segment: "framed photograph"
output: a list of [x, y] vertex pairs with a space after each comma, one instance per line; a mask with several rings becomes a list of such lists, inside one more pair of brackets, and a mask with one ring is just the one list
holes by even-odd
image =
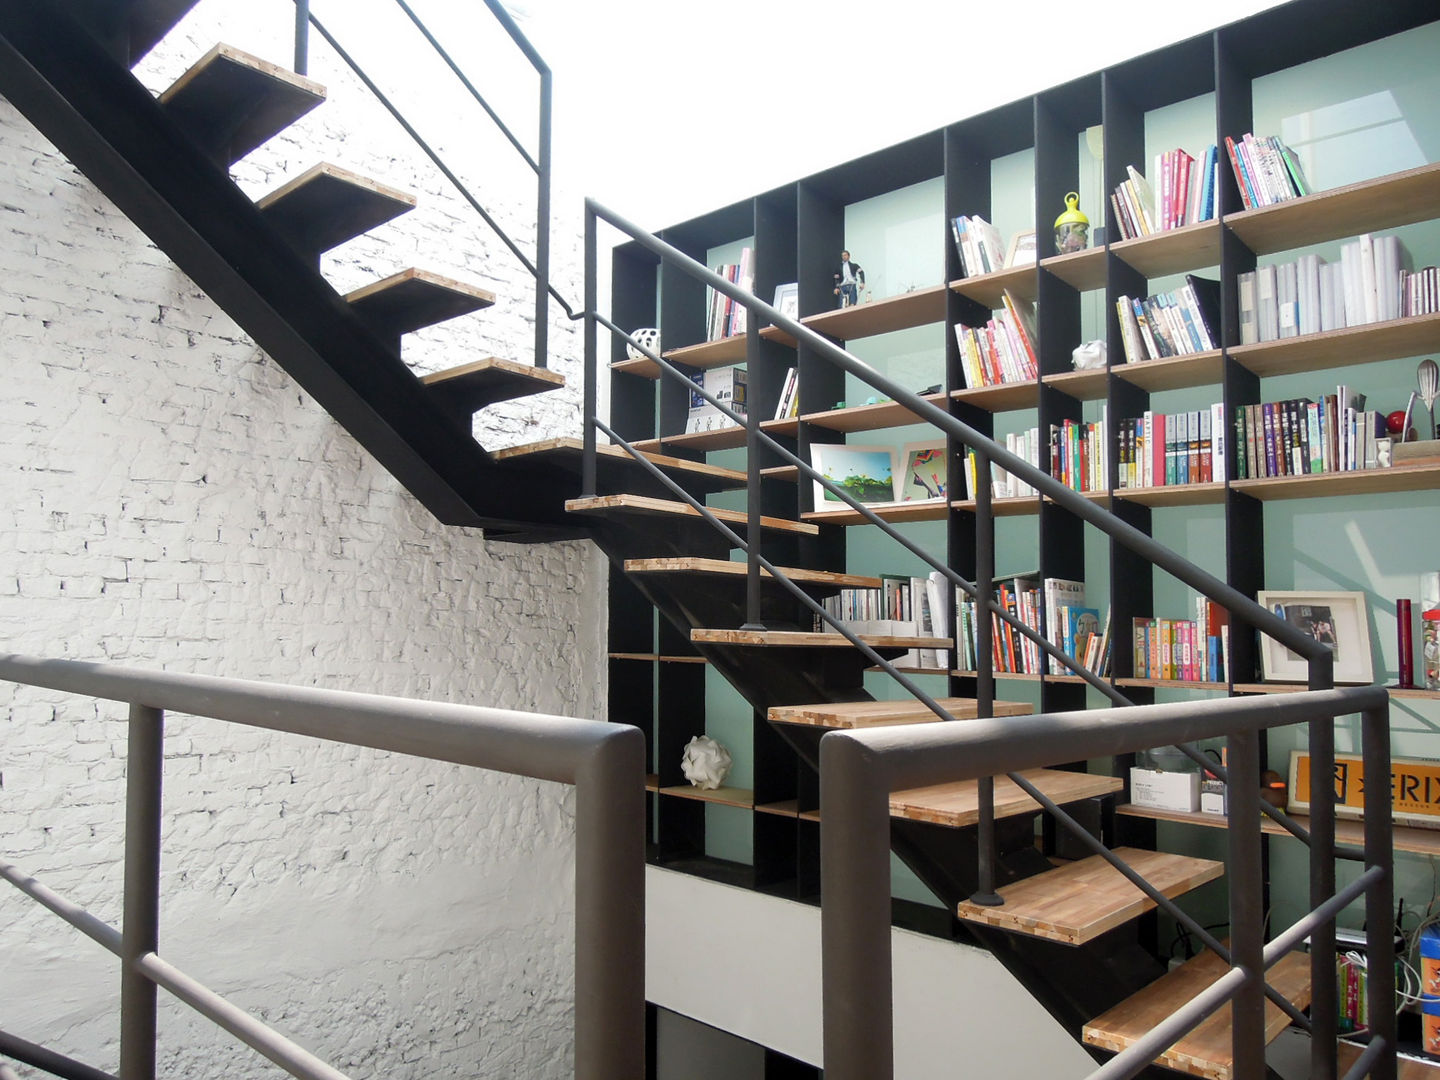
[[[869, 446], [838, 444], [812, 444], [810, 448], [812, 466], [827, 479], [846, 490], [857, 502], [868, 505], [895, 502], [895, 480], [896, 448], [892, 446]], [[814, 485], [815, 509], [843, 507], [847, 505], [816, 481]]]
[[941, 500], [946, 497], [948, 490], [946, 445], [943, 440], [906, 444], [901, 451], [902, 468], [897, 480], [897, 501], [920, 501]]
[[[1262, 590], [1257, 593], [1257, 602], [1293, 626], [1331, 648], [1334, 655], [1334, 677], [1336, 683], [1373, 683], [1373, 670], [1365, 594], [1361, 592], [1317, 592]], [[1309, 673], [1303, 658], [1262, 633], [1260, 645], [1263, 678], [1268, 681], [1305, 681]]]
[[1018, 232], [1012, 238], [1005, 260], [1005, 268], [1009, 269], [1021, 266], [1034, 265], [1036, 261], [1036, 234], [1034, 230], [1023, 232]]
[[783, 284], [776, 287], [772, 304], [782, 315], [794, 319], [799, 320], [798, 305], [798, 283]]

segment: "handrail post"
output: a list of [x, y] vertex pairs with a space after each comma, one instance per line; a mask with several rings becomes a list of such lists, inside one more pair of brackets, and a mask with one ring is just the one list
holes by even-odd
[[120, 1075], [126, 1080], [155, 1080], [157, 987], [135, 967], [138, 958], [158, 948], [159, 890], [161, 826], [161, 791], [163, 767], [163, 712], [147, 706], [132, 705], [129, 712], [123, 922], [121, 948], [121, 986]]
[[[1366, 867], [1380, 867], [1384, 873], [1366, 892], [1367, 955], [1374, 959], [1367, 971], [1368, 1010], [1370, 1027], [1375, 1037], [1384, 1041], [1385, 1046], [1370, 1075], [1373, 1080], [1395, 1080], [1397, 1069], [1395, 1053], [1396, 1026], [1394, 965], [1377, 961], [1391, 955], [1393, 944], [1394, 908], [1393, 843], [1390, 784], [1379, 784], [1367, 788], [1367, 805], [1364, 821]], [[1367, 776], [1388, 777], [1391, 771], [1389, 737], [1389, 710], [1388, 706], [1366, 709], [1361, 718], [1363, 762]]]
[[295, 74], [303, 76], [308, 74], [309, 0], [295, 0], [294, 64], [293, 69]]
[[[1310, 829], [1310, 909], [1316, 909], [1335, 893], [1335, 862], [1334, 719], [1318, 718], [1308, 725], [1311, 776]], [[1316, 1080], [1336, 1080], [1336, 1041], [1338, 1033], [1338, 991], [1334, 977], [1335, 947], [1335, 922], [1327, 921], [1317, 927], [1311, 938], [1312, 1020], [1311, 1079]], [[1329, 654], [1309, 660], [1309, 690], [1323, 690], [1333, 688], [1333, 657]], [[1392, 924], [1394, 915], [1386, 915], [1386, 927]]]
[[1260, 777], [1258, 732], [1231, 734], [1227, 739], [1229, 811], [1229, 898], [1231, 933], [1231, 963], [1245, 972], [1247, 981], [1231, 1002], [1232, 1026], [1232, 1054], [1236, 1080], [1264, 1080], [1265, 1013], [1263, 945], [1264, 923], [1263, 883], [1259, 799]]
[[598, 351], [596, 313], [598, 301], [597, 272], [598, 268], [597, 239], [598, 221], [593, 201], [586, 198], [584, 213], [584, 250], [585, 272], [584, 295], [584, 316], [583, 432], [581, 497], [590, 498], [596, 495], [597, 480], [596, 421], [598, 410]]
[[[976, 535], [975, 540], [977, 717], [990, 717], [993, 713], [994, 694], [993, 645], [991, 610], [991, 585], [994, 575], [994, 533], [989, 456], [978, 446], [975, 450], [975, 473]], [[994, 810], [994, 777], [986, 776], [977, 780], [978, 815], [977, 828], [978, 879], [976, 893], [970, 898], [974, 903], [986, 906], [1002, 906], [1003, 901], [996, 889], [996, 864], [998, 856]]]
[[[747, 551], [746, 621], [740, 629], [759, 632], [765, 629], [762, 618], [761, 568], [758, 557], [761, 552], [762, 484], [760, 450], [760, 411], [754, 407], [755, 402], [747, 389], [746, 415], [747, 481]], [[747, 312], [746, 345], [747, 372], [756, 372], [759, 368], [759, 321], [754, 312]]]
[[548, 367], [548, 323], [550, 255], [551, 175], [551, 140], [553, 75], [547, 67], [540, 72], [538, 180], [536, 219], [536, 277], [534, 366], [544, 369]]

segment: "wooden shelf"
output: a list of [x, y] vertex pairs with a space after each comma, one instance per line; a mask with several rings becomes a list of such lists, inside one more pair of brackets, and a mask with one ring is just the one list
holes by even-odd
[[951, 396], [954, 400], [994, 413], [1024, 409], [1036, 408], [1038, 403], [1038, 389], [1034, 380], [1014, 383], [998, 384], [975, 388], [968, 388], [952, 391]]
[[1166, 276], [1186, 271], [1217, 266], [1220, 261], [1220, 245], [1221, 231], [1218, 221], [1210, 220], [1163, 231], [1149, 235], [1111, 243], [1109, 251], [1148, 279]]
[[[703, 369], [744, 363], [746, 359], [746, 336], [742, 334], [735, 336], [664, 351], [660, 353], [667, 362]], [[611, 370], [653, 379], [661, 377], [661, 368], [646, 356], [636, 360], [628, 359], [611, 364]]]
[[608, 658], [614, 660], [625, 660], [645, 662], [677, 663], [688, 664], [707, 664], [705, 657], [691, 656], [667, 655], [651, 653], [625, 653], [613, 652], [608, 654]]
[[797, 465], [783, 465], [766, 468], [761, 470], [762, 478], [779, 480], [798, 483], [800, 476], [800, 471]]
[[1042, 376], [1042, 382], [1046, 386], [1064, 393], [1077, 400], [1104, 400], [1108, 394], [1108, 371], [1104, 369], [1087, 370], [1066, 372]]
[[746, 440], [746, 428], [738, 426], [705, 432], [682, 433], [650, 439], [633, 441], [632, 445], [643, 452], [650, 453], [671, 450], [711, 451], [735, 448], [744, 445]]
[[1334, 496], [1348, 496], [1431, 490], [1440, 486], [1440, 463], [1287, 477], [1236, 480], [1231, 482], [1231, 488], [1263, 501]]
[[[878, 517], [890, 523], [943, 520], [947, 514], [947, 506], [944, 500], [937, 499], [899, 503], [878, 504], [868, 507]], [[857, 511], [846, 506], [838, 509], [809, 512], [802, 514], [802, 521], [847, 526], [873, 524]]]
[[[922, 419], [902, 404], [892, 401], [886, 401], [873, 404], [859, 405], [804, 415], [800, 418], [803, 422], [832, 431], [850, 433], [924, 423]], [[922, 395], [924, 400], [943, 408], [946, 398], [944, 392]]]
[[1089, 291], [1104, 288], [1106, 279], [1106, 253], [1104, 248], [1091, 248], [1083, 251], [1042, 259], [1041, 267], [1079, 291]]
[[1228, 683], [1220, 682], [1131, 678], [1120, 678], [1113, 681], [1116, 686], [1167, 689], [1228, 692], [1229, 688]]
[[1120, 364], [1109, 369], [1116, 377], [1150, 392], [1155, 392], [1206, 385], [1220, 385], [1223, 375], [1223, 355], [1218, 349], [1176, 357]]
[[1257, 256], [1435, 218], [1440, 204], [1440, 164], [1430, 164], [1406, 171], [1321, 192], [1271, 206], [1227, 215], [1224, 222]]
[[1003, 294], [1007, 289], [1014, 296], [1028, 300], [1035, 299], [1037, 288], [1036, 266], [1032, 263], [1027, 265], [961, 279], [950, 283], [950, 289], [980, 303], [994, 311], [1003, 307]]
[[[1233, 688], [1236, 694], [1278, 694], [1303, 692], [1307, 690], [1307, 684], [1271, 682], [1269, 683], [1258, 683], [1236, 684]], [[1407, 688], [1385, 687], [1392, 698], [1440, 701], [1440, 691], [1417, 688]]]
[[[946, 315], [946, 286], [937, 285], [890, 297], [808, 316], [800, 321], [808, 328], [841, 341], [847, 341], [942, 322]], [[771, 337], [777, 341], [783, 338], [777, 333]]]
[[1169, 485], [1144, 488], [1123, 488], [1114, 493], [1117, 498], [1152, 507], [1167, 507], [1218, 504], [1224, 502], [1226, 487], [1224, 483]]
[[[991, 499], [992, 514], [997, 517], [1020, 516], [1039, 513], [1040, 499], [1035, 494], [1026, 496]], [[974, 499], [951, 502], [951, 508], [960, 511], [974, 512], [977, 506]]]
[[[697, 628], [691, 631], [691, 642], [727, 645], [763, 647], [838, 648], [850, 649], [854, 648], [850, 641], [838, 633], [791, 631], [756, 631]], [[953, 639], [903, 635], [864, 635], [859, 635], [861, 641], [875, 649], [949, 649], [954, 647]]]
[[689, 785], [679, 785], [660, 788], [658, 794], [747, 809], [755, 809], [754, 790], [729, 787], [721, 787], [711, 790], [705, 790]]
[[[1116, 807], [1116, 813], [1125, 816], [1214, 828], [1229, 828], [1226, 815], [1173, 811], [1124, 804]], [[1392, 826], [1394, 846], [1397, 851], [1440, 857], [1440, 829], [1426, 829], [1396, 824]], [[1336, 818], [1336, 843], [1359, 847], [1364, 845], [1363, 824], [1361, 820]], [[1261, 831], [1271, 835], [1290, 837], [1290, 833], [1267, 816], [1261, 819]], [[1303, 828], [1309, 828], [1309, 819], [1307, 815], [1289, 814]]]
[[1413, 356], [1440, 350], [1440, 314], [1428, 314], [1265, 342], [1232, 347], [1228, 351], [1230, 357], [1259, 377], [1302, 373]]

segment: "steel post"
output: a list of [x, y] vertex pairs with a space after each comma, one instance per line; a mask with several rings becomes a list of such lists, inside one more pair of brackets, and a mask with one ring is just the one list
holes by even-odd
[[[994, 574], [994, 527], [989, 457], [983, 448], [975, 448], [975, 550], [976, 621], [977, 717], [988, 717], [993, 714], [994, 694], [993, 636], [990, 607]], [[1001, 906], [1003, 902], [996, 889], [996, 863], [998, 855], [994, 810], [994, 779], [990, 775], [978, 779], [977, 793], [979, 817], [977, 824], [977, 888], [970, 900], [984, 906]]]
[[308, 37], [310, 16], [309, 15], [309, 0], [295, 0], [294, 62], [293, 69], [296, 74], [304, 76], [308, 74]]
[[159, 891], [164, 720], [162, 710], [132, 703], [129, 714], [123, 922], [121, 944], [121, 988], [120, 1075], [126, 1080], [155, 1080], [157, 987], [137, 969], [137, 961], [158, 948]]
[[582, 419], [582, 468], [581, 497], [588, 498], [595, 497], [597, 482], [596, 441], [595, 421], [598, 414], [598, 349], [596, 315], [598, 300], [598, 259], [597, 234], [598, 222], [593, 201], [586, 199], [584, 211], [584, 251], [585, 271], [584, 294], [584, 415]]
[[826, 1080], [893, 1080], [893, 1055], [889, 798], [869, 750], [844, 733], [830, 732], [820, 740], [821, 842], [823, 1025], [823, 1063]]
[[[1367, 802], [1364, 824], [1367, 867], [1382, 871], [1366, 893], [1367, 955], [1377, 961], [1391, 955], [1394, 918], [1393, 836], [1391, 825], [1390, 785], [1367, 785]], [[1368, 969], [1368, 1011], [1370, 1028], [1378, 1040], [1384, 1040], [1385, 1047], [1371, 1074], [1372, 1080], [1395, 1080], [1397, 1069], [1395, 1053], [1396, 1025], [1394, 964], [1373, 961]], [[1389, 777], [1391, 770], [1389, 735], [1389, 701], [1362, 712], [1362, 744], [1365, 775], [1373, 777]]]
[[539, 131], [536, 224], [536, 278], [534, 366], [543, 369], [548, 367], [548, 322], [550, 267], [551, 170], [552, 151], [551, 144], [553, 77], [548, 67], [540, 71]]
[[1233, 1059], [1235, 1080], [1262, 1080], [1265, 1076], [1264, 918], [1264, 912], [1259, 799], [1260, 778], [1258, 733], [1252, 731], [1230, 735], [1227, 739], [1229, 822], [1229, 897], [1231, 933], [1231, 965], [1244, 971], [1247, 980], [1231, 1002]]
[[[1317, 908], [1335, 893], [1335, 864], [1334, 721], [1332, 716], [1315, 716], [1308, 725], [1309, 747], [1311, 758], [1310, 847], [1310, 908]], [[1311, 1080], [1336, 1080], [1336, 1041], [1338, 1033], [1338, 991], [1334, 977], [1335, 929], [1333, 922], [1316, 928], [1311, 940], [1312, 1014]], [[1333, 687], [1333, 659], [1327, 649], [1325, 655], [1309, 660], [1309, 690], [1325, 690]], [[1387, 917], [1387, 927], [1393, 917]]]
[[[762, 484], [760, 450], [760, 413], [753, 400], [747, 396], [747, 406], [745, 415], [747, 459], [747, 553], [746, 620], [741, 629], [751, 631], [765, 630], [761, 613], [761, 567], [759, 559], [762, 549]], [[748, 372], [757, 372], [760, 368], [760, 354], [759, 319], [751, 317], [746, 322], [746, 355]]]

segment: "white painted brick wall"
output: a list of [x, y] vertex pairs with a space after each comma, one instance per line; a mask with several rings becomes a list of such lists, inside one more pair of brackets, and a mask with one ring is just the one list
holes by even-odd
[[[0, 399], [0, 458], [7, 481], [0, 512], [0, 650], [599, 717], [603, 712], [603, 562], [585, 543], [507, 547], [438, 524], [4, 101], [0, 100], [0, 339], [7, 381]], [[161, 953], [354, 1075], [398, 1077], [561, 1076], [570, 1074], [573, 805], [568, 789], [175, 715], [167, 729]], [[414, 336], [405, 358], [423, 372], [490, 354], [529, 360], [533, 313], [529, 279], [355, 88], [317, 42], [311, 73], [331, 89], [327, 105], [234, 169], [238, 182], [255, 195], [326, 159], [418, 193], [421, 209], [325, 259], [325, 272], [342, 291], [415, 263], [479, 283], [502, 297], [496, 309]], [[126, 726], [124, 707], [0, 685], [0, 851], [118, 925]], [[117, 1066], [117, 970], [109, 956], [6, 886], [0, 893], [0, 1025], [108, 1070]], [[245, 4], [206, 0], [140, 69], [146, 84], [158, 89], [219, 39], [285, 61], [288, 5], [258, 27]], [[486, 447], [579, 433], [579, 336], [558, 316], [551, 330], [553, 365], [572, 380], [566, 391], [482, 413], [475, 432]], [[162, 1075], [200, 1078], [274, 1076], [273, 1068], [177, 1006], [165, 1005], [161, 1026]], [[513, 183], [499, 192], [481, 176], [477, 189], [528, 250], [532, 192]], [[562, 291], [579, 297], [577, 213], [558, 195], [555, 255]]]

